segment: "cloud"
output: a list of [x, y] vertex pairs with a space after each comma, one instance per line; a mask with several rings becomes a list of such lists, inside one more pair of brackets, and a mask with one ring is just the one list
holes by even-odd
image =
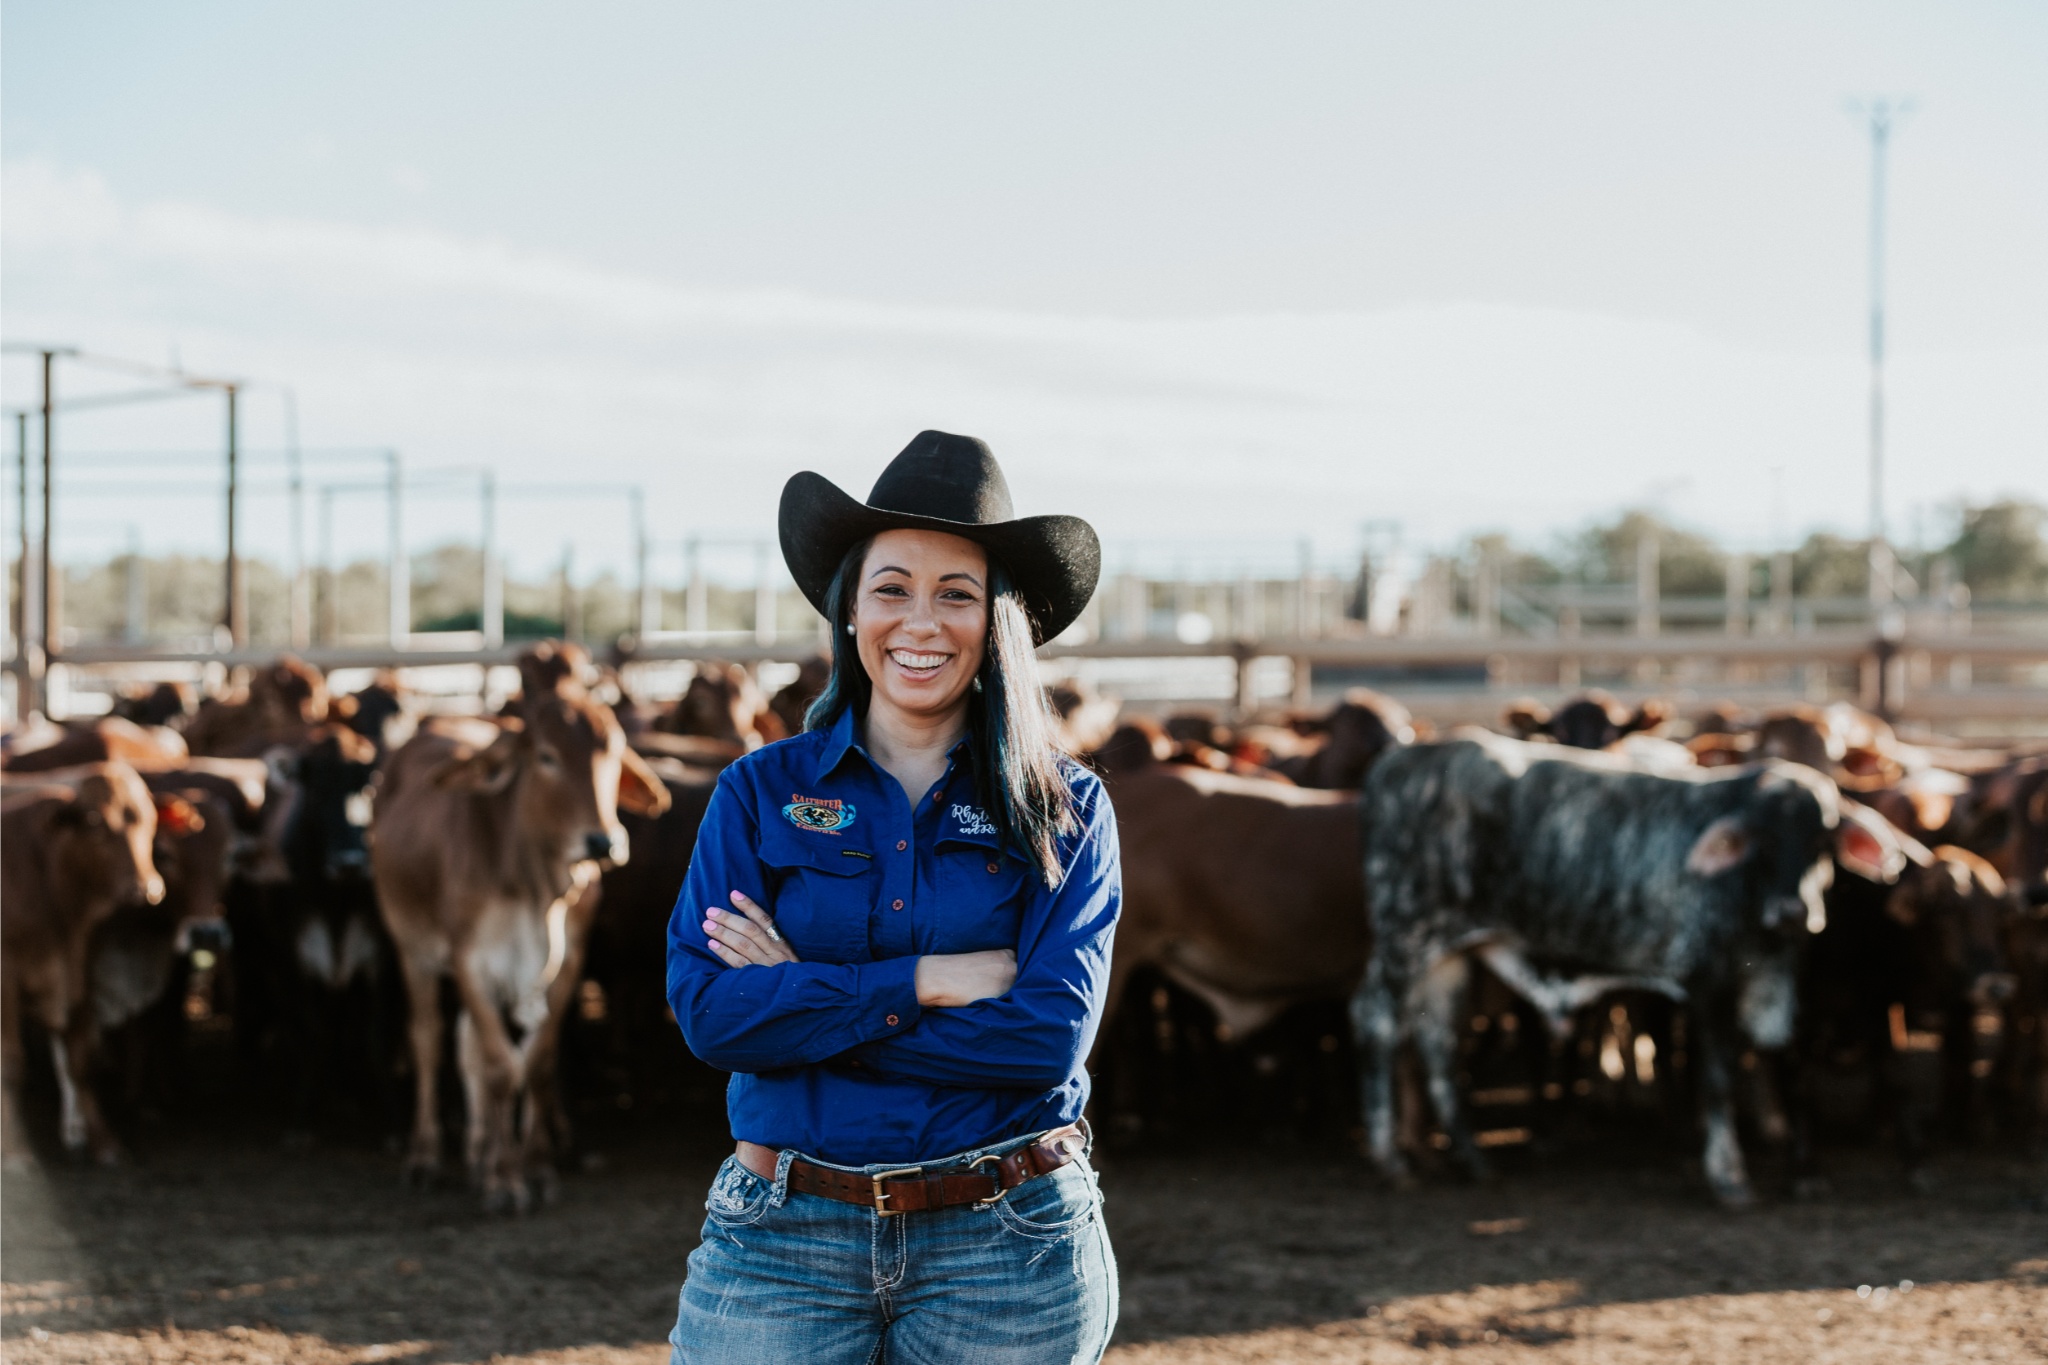
[[[3, 168], [7, 335], [52, 337], [115, 353], [158, 356], [175, 335], [190, 366], [288, 379], [297, 387], [306, 443], [397, 445], [415, 465], [492, 463], [507, 479], [642, 483], [665, 539], [699, 529], [767, 530], [781, 480], [813, 466], [858, 492], [911, 432], [932, 425], [986, 435], [1004, 458], [1022, 507], [1074, 509], [1098, 520], [1114, 547], [1173, 541], [1189, 556], [1286, 555], [1303, 535], [1331, 554], [1348, 553], [1364, 520], [1400, 519], [1412, 542], [1439, 543], [1487, 526], [1535, 537], [1677, 484], [1663, 499], [1678, 517], [1754, 542], [1769, 526], [1772, 470], [1783, 469], [1788, 522], [1857, 527], [1864, 504], [1864, 368], [1854, 354], [1762, 354], [1663, 323], [1460, 302], [1375, 313], [1136, 320], [905, 305], [776, 291], [716, 291], [431, 228], [247, 216], [184, 201], [127, 202], [93, 172], [19, 160]], [[1895, 506], [2017, 487], [2048, 497], [2035, 456], [2048, 445], [2048, 415], [2030, 383], [2048, 355], [2010, 352], [1903, 355], [1894, 372]], [[620, 562], [622, 514], [597, 496], [508, 506], [514, 554], [552, 555], [577, 538], [579, 561]], [[77, 441], [205, 448], [218, 439], [211, 413], [147, 410], [99, 418]], [[469, 533], [470, 511], [427, 503], [408, 517], [417, 537]], [[206, 539], [204, 518], [149, 531]]]

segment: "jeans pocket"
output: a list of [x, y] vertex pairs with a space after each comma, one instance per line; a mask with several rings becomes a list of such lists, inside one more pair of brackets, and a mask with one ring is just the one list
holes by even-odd
[[1020, 1185], [994, 1206], [1000, 1222], [1011, 1231], [1027, 1237], [1049, 1240], [1066, 1237], [1087, 1226], [1099, 1214], [1100, 1198], [1092, 1171], [1085, 1160], [1075, 1160], [1060, 1169]]
[[728, 1156], [720, 1167], [707, 1196], [705, 1207], [710, 1221], [720, 1226], [730, 1228], [745, 1226], [758, 1221], [766, 1211], [774, 1188], [773, 1182], [756, 1174], [741, 1164], [736, 1156]]

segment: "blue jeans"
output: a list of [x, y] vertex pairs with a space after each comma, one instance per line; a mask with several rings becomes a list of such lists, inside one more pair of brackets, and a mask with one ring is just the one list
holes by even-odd
[[[672, 1341], [672, 1365], [984, 1365], [1096, 1363], [1107, 1345], [1118, 1313], [1118, 1281], [1095, 1175], [1085, 1156], [1020, 1186], [990, 1207], [967, 1206], [884, 1217], [869, 1209], [787, 1189], [791, 1153], [784, 1152], [773, 1180], [754, 1174], [729, 1156], [711, 1186], [700, 1244], [690, 1255]], [[1021, 1138], [926, 1165], [930, 1169], [1021, 1146]], [[840, 1167], [875, 1173], [897, 1167]]]

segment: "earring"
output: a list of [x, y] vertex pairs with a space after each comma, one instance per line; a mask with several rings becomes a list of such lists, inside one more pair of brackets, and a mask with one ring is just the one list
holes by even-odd
[[854, 636], [856, 633], [856, 627], [854, 622], [850, 621], [846, 623], [845, 632], [848, 636]]
[[976, 693], [982, 693], [984, 689], [981, 678], [978, 676], [972, 680], [972, 691]]

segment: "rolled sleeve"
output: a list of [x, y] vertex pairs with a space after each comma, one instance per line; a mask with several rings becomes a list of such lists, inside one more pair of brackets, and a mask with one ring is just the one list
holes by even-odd
[[1077, 784], [1079, 831], [1062, 842], [1063, 879], [1056, 889], [1039, 880], [1021, 929], [1017, 980], [1005, 995], [959, 1007], [926, 1009], [917, 1024], [851, 1048], [850, 1057], [881, 1075], [949, 1086], [1044, 1090], [1063, 1085], [1082, 1072], [1104, 1009], [1114, 929], [1121, 907], [1121, 880], [1116, 825], [1100, 781], [1089, 775]]
[[914, 1027], [922, 1015], [915, 993], [915, 958], [853, 964], [797, 962], [731, 968], [713, 953], [702, 926], [705, 908], [729, 906], [728, 894], [736, 889], [774, 913], [766, 869], [755, 852], [758, 842], [751, 795], [740, 788], [744, 779], [729, 768], [721, 777], [699, 830], [697, 846], [667, 929], [667, 997], [690, 1051], [710, 1065], [734, 1072], [760, 1072], [812, 1064]]

